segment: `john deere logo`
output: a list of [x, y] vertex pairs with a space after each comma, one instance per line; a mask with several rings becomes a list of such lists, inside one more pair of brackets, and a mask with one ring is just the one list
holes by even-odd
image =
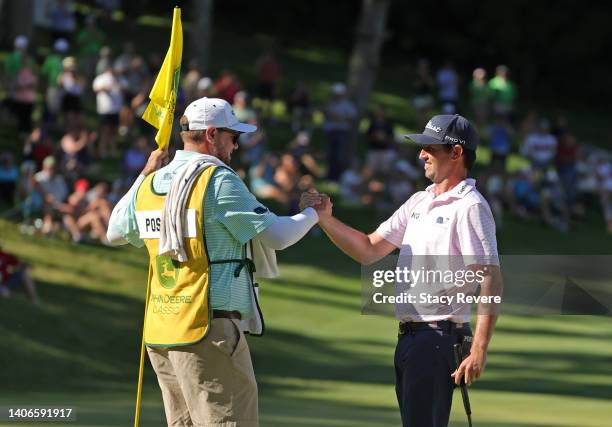
[[156, 259], [157, 273], [158, 279], [161, 285], [166, 289], [170, 289], [174, 287], [178, 278], [179, 271], [178, 266], [174, 264], [174, 260], [167, 256], [158, 256]]

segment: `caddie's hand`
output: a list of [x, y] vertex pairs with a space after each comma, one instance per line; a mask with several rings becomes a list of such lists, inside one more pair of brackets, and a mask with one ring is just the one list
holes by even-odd
[[169, 155], [167, 149], [162, 150], [158, 148], [151, 153], [144, 168], [141, 173], [142, 175], [146, 176], [162, 167], [167, 164], [169, 159]]
[[314, 189], [310, 189], [307, 191], [303, 192], [300, 198], [299, 206], [300, 210], [304, 210], [308, 207], [314, 207], [318, 205], [322, 202], [322, 198], [318, 191]]
[[472, 349], [471, 353], [467, 358], [463, 360], [458, 369], [451, 375], [454, 379], [456, 385], [460, 385], [462, 377], [465, 377], [465, 383], [470, 386], [474, 381], [480, 377], [484, 371], [486, 362], [486, 351]]

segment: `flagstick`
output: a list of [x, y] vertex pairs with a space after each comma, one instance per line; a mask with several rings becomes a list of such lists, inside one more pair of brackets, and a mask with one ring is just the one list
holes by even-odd
[[145, 331], [147, 312], [148, 305], [150, 294], [150, 287], [152, 275], [152, 269], [149, 267], [145, 305], [145, 310], [144, 314], [143, 327], [140, 356], [139, 373], [137, 389], [137, 393], [134, 424], [134, 427], [139, 427], [140, 411], [141, 401], [142, 387], [144, 367], [145, 347]]

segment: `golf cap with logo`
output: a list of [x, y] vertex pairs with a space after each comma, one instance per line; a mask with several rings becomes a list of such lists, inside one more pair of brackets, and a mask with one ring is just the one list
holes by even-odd
[[403, 136], [420, 145], [437, 145], [448, 144], [453, 145], [457, 144], [461, 145], [467, 149], [474, 150], [478, 147], [479, 137], [477, 131], [466, 118], [457, 114], [452, 115], [447, 114], [445, 115], [437, 115], [430, 119], [425, 128], [422, 134], [411, 134]]
[[184, 126], [182, 130], [187, 130], [191, 131], [198, 130], [204, 130], [210, 127], [227, 129], [241, 133], [247, 133], [256, 131], [258, 127], [253, 125], [239, 122], [230, 104], [224, 99], [203, 97], [194, 101], [186, 107], [184, 114], [188, 120], [188, 126]]

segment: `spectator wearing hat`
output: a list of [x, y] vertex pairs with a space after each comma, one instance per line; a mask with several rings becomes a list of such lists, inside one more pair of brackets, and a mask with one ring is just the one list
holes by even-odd
[[90, 183], [85, 179], [78, 179], [74, 185], [74, 192], [68, 196], [66, 203], [62, 204], [60, 208], [62, 215], [62, 220], [64, 225], [70, 234], [73, 243], [81, 243], [83, 240], [82, 230], [78, 223], [79, 218], [84, 214], [87, 207], [87, 193]]
[[448, 109], [450, 104], [454, 110], [451, 114], [458, 108], [459, 88], [459, 77], [456, 71], [452, 60], [447, 60], [441, 68], [436, 72], [436, 80], [438, 88], [438, 98], [441, 106], [447, 105]]
[[100, 119], [99, 144], [99, 155], [104, 158], [110, 155], [114, 156], [118, 155], [117, 144], [117, 132], [119, 124], [119, 115], [124, 103], [120, 82], [114, 71], [112, 66], [109, 64], [104, 72], [98, 75], [93, 82], [92, 87], [96, 95], [96, 109]]
[[61, 110], [64, 115], [65, 124], [70, 127], [79, 125], [82, 120], [82, 98], [85, 86], [85, 79], [79, 72], [77, 68], [77, 63], [75, 57], [65, 57], [62, 62], [63, 69], [58, 78], [58, 84], [62, 93]]
[[354, 123], [357, 118], [357, 110], [353, 103], [347, 98], [347, 89], [344, 83], [339, 82], [332, 85], [331, 89], [332, 95], [331, 99], [323, 109], [325, 117], [323, 128], [327, 138], [327, 144], [326, 148], [327, 158], [327, 179], [333, 181], [338, 181], [343, 171], [347, 168], [349, 160], [347, 157], [349, 152], [350, 146], [351, 131]]
[[98, 59], [96, 63], [95, 70], [95, 77], [105, 72], [108, 68], [113, 66], [112, 51], [109, 46], [105, 46], [100, 49], [98, 55]]
[[24, 53], [21, 57], [20, 67], [15, 76], [11, 98], [13, 111], [17, 118], [17, 128], [21, 135], [23, 136], [32, 130], [32, 114], [37, 95], [38, 77], [36, 73], [35, 65], [29, 55]]
[[61, 210], [62, 206], [69, 194], [66, 182], [62, 175], [56, 173], [56, 162], [54, 156], [48, 156], [43, 162], [43, 169], [34, 176], [35, 181], [41, 192], [42, 197], [44, 201], [43, 210], [43, 223], [42, 232], [49, 235], [55, 228], [55, 221], [61, 218]]
[[25, 160], [20, 167], [20, 173], [17, 190], [18, 199], [22, 202], [21, 209], [23, 218], [26, 223], [42, 214], [43, 212], [44, 200], [39, 186], [35, 179], [36, 170], [37, 170], [35, 163], [30, 160]]
[[61, 38], [54, 42], [53, 50], [44, 60], [41, 70], [42, 77], [44, 77], [46, 85], [45, 96], [45, 118], [47, 122], [53, 122], [60, 111], [62, 103], [62, 91], [59, 85], [59, 78], [64, 69], [63, 62], [64, 56], [69, 49], [69, 44], [65, 39]]
[[249, 107], [248, 100], [248, 95], [246, 91], [238, 91], [234, 96], [232, 107], [236, 116], [239, 120], [244, 122], [248, 122], [257, 118], [254, 110]]
[[472, 74], [472, 79], [469, 85], [469, 99], [471, 110], [475, 117], [477, 126], [481, 129], [487, 121], [489, 113], [491, 97], [491, 93], [486, 79], [487, 73], [485, 69], [480, 67], [475, 69]]
[[197, 86], [197, 95], [196, 99], [202, 98], [205, 97], [210, 97], [212, 93], [213, 81], [208, 77], [203, 77], [198, 81]]
[[6, 80], [6, 86], [11, 91], [14, 85], [14, 80], [21, 67], [22, 57], [27, 54], [28, 50], [29, 40], [25, 35], [18, 35], [14, 41], [14, 49], [6, 58], [4, 62], [4, 76]]

